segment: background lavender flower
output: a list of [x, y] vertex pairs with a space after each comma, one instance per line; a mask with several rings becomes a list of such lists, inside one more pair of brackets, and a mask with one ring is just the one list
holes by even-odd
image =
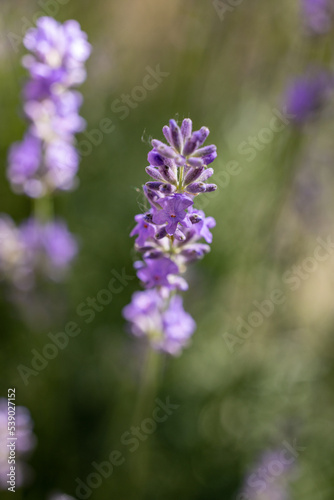
[[310, 33], [317, 34], [323, 34], [327, 32], [331, 29], [334, 11], [334, 5], [332, 0], [302, 0], [302, 9], [306, 28], [307, 28]]
[[33, 218], [26, 221], [19, 227], [7, 216], [1, 216], [0, 221], [0, 269], [1, 277], [20, 289], [25, 290], [29, 289], [34, 285], [36, 277], [40, 275], [50, 278], [56, 281], [63, 279], [78, 250], [77, 242], [63, 221], [59, 220], [53, 221], [43, 224]]
[[22, 239], [20, 231], [10, 217], [6, 215], [0, 215], [0, 276], [1, 280], [7, 280], [20, 288], [28, 288], [31, 284], [31, 279], [29, 266], [27, 264], [26, 248]]
[[85, 78], [85, 70], [83, 64], [89, 57], [91, 49], [90, 45], [87, 41], [87, 35], [81, 31], [80, 26], [77, 22], [73, 20], [67, 21], [62, 25], [50, 17], [40, 17], [37, 22], [37, 27], [28, 31], [24, 39], [24, 46], [34, 54], [25, 58], [24, 62], [34, 79], [48, 82], [50, 86], [55, 83], [61, 84], [66, 87], [79, 84], [83, 82]]
[[287, 500], [290, 498], [288, 486], [292, 478], [292, 474], [295, 470], [296, 464], [296, 458], [284, 448], [283, 449], [269, 450], [263, 454], [249, 472], [246, 478], [242, 490], [237, 497], [237, 500]]
[[78, 249], [76, 241], [64, 222], [59, 220], [49, 222], [44, 225], [32, 218], [22, 224], [20, 228], [21, 236], [28, 258], [28, 262], [32, 269], [36, 271], [41, 271], [53, 279], [57, 281], [62, 278], [77, 253]]
[[66, 190], [75, 187], [75, 177], [79, 162], [79, 157], [74, 145], [74, 134], [83, 130], [86, 122], [77, 114], [82, 103], [82, 95], [70, 89], [75, 85], [82, 83], [86, 76], [84, 64], [90, 53], [90, 47], [85, 33], [81, 31], [79, 24], [75, 21], [67, 21], [63, 25], [51, 18], [43, 17], [37, 20], [37, 27], [29, 30], [24, 39], [24, 45], [33, 53], [24, 57], [23, 64], [29, 70], [30, 78], [25, 87], [23, 95], [25, 101], [24, 110], [30, 123], [29, 130], [23, 142], [14, 144], [9, 152], [8, 161], [8, 178], [15, 192], [22, 193], [34, 198], [38, 198], [56, 190]]
[[[36, 444], [36, 439], [33, 433], [33, 423], [29, 412], [27, 408], [20, 406], [16, 406], [15, 423], [16, 427], [15, 436], [17, 438], [16, 443], [16, 483], [17, 487], [23, 486], [29, 479], [29, 469], [24, 460], [32, 451]], [[7, 474], [9, 473], [7, 438], [9, 437], [7, 428], [8, 422], [8, 404], [6, 398], [0, 398], [0, 485], [0, 489], [7, 490], [8, 486], [7, 482], [8, 478]]]
[[333, 89], [333, 78], [329, 73], [321, 69], [307, 71], [309, 72], [292, 80], [286, 91], [285, 98], [285, 106], [287, 114], [294, 123], [300, 125], [313, 118], [317, 113], [321, 111], [328, 98], [330, 93]]

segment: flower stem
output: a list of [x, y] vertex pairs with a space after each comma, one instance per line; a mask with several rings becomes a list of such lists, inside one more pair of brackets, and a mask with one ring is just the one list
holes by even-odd
[[[160, 375], [160, 368], [162, 359], [162, 355], [148, 345], [146, 356], [146, 361], [143, 368], [144, 368], [138, 394], [133, 420], [134, 426], [141, 428], [142, 421], [151, 416], [153, 409], [153, 404], [159, 383]], [[147, 439], [140, 443], [139, 447], [135, 452], [132, 465], [133, 491], [134, 495], [137, 500], [144, 496], [149, 466], [149, 444], [152, 439], [151, 435], [146, 435]]]
[[183, 183], [184, 167], [185, 166], [181, 166], [179, 169], [179, 177], [178, 188], [179, 192], [182, 192]]
[[52, 199], [50, 196], [46, 195], [46, 196], [39, 198], [34, 199], [33, 202], [33, 211], [36, 219], [40, 222], [44, 223], [53, 218], [53, 204]]

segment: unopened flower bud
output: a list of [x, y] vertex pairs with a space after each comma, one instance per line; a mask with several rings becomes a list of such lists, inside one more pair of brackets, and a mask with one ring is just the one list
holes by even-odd
[[215, 160], [217, 156], [217, 152], [213, 152], [212, 154], [206, 155], [202, 157], [202, 160], [205, 165], [207, 165], [211, 163]]
[[216, 152], [217, 149], [215, 145], [210, 145], [199, 149], [198, 148], [194, 154], [194, 156], [199, 157], [201, 157], [209, 155]]
[[204, 143], [208, 136], [210, 132], [208, 128], [206, 127], [202, 127], [199, 131], [195, 132], [194, 133], [194, 134], [198, 141], [198, 146], [200, 146]]
[[157, 181], [162, 181], [164, 180], [162, 176], [157, 168], [152, 166], [147, 166], [145, 170], [146, 170], [146, 173], [152, 177], [154, 179], [159, 180]]
[[164, 165], [164, 160], [162, 156], [157, 152], [155, 150], [151, 150], [148, 154], [148, 162], [153, 166], [159, 167], [160, 166]]
[[183, 155], [186, 156], [191, 155], [196, 149], [198, 142], [196, 138], [196, 137], [191, 136], [193, 137], [188, 138], [183, 149]]
[[164, 182], [155, 181], [153, 182], [149, 181], [151, 182], [147, 182], [146, 185], [148, 188], [154, 191], [159, 191], [160, 186], [164, 184]]
[[188, 139], [191, 135], [192, 131], [192, 123], [191, 119], [184, 119], [181, 126], [181, 133], [183, 137], [184, 140]]
[[196, 224], [202, 221], [203, 220], [202, 217], [201, 217], [197, 214], [191, 214], [189, 218], [192, 223], [192, 224]]
[[167, 234], [167, 232], [165, 226], [163, 227], [157, 232], [155, 236], [157, 240], [164, 238]]
[[153, 140], [152, 142], [152, 146], [156, 149], [158, 153], [164, 157], [169, 158], [174, 158], [178, 155], [177, 154], [172, 147], [167, 146], [161, 142], [157, 140]]
[[195, 194], [202, 193], [206, 191], [206, 184], [201, 182], [196, 182], [188, 185], [186, 189], [188, 193]]
[[205, 185], [206, 187], [205, 191], [208, 192], [212, 192], [217, 190], [217, 185], [213, 184], [207, 184]]
[[150, 213], [146, 213], [144, 216], [144, 220], [149, 223], [153, 223], [153, 215]]
[[173, 184], [177, 182], [176, 169], [175, 167], [173, 168], [166, 165], [162, 165], [164, 166], [159, 167], [159, 171], [162, 178], [168, 182]]
[[206, 170], [204, 166], [204, 170], [200, 177], [200, 181], [203, 182], [205, 181], [213, 175], [214, 171], [212, 168], [206, 168]]
[[162, 130], [164, 135], [166, 139], [169, 144], [172, 144], [172, 138], [170, 128], [168, 126], [164, 126]]
[[175, 120], [171, 119], [169, 123], [170, 125], [170, 131], [173, 145], [177, 151], [181, 152], [183, 144], [183, 140], [182, 136], [181, 131]]
[[144, 259], [155, 259], [159, 258], [163, 255], [163, 251], [158, 249], [153, 249], [148, 251], [143, 255]]
[[205, 167], [203, 166], [199, 166], [201, 167], [190, 168], [186, 175], [185, 174], [184, 183], [185, 185], [189, 184], [193, 182], [198, 179], [205, 170]]
[[172, 193], [176, 191], [176, 186], [173, 185], [168, 183], [165, 183], [161, 185], [160, 184], [159, 191], [162, 193], [167, 195]]
[[193, 167], [198, 167], [203, 166], [203, 160], [200, 158], [189, 158], [187, 161], [188, 164]]

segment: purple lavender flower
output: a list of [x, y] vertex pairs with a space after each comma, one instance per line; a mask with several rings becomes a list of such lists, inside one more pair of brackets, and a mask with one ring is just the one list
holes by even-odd
[[181, 297], [177, 296], [165, 299], [157, 290], [149, 290], [141, 292], [137, 292], [133, 295], [131, 303], [123, 309], [123, 316], [129, 321], [131, 330], [134, 335], [141, 337], [147, 337], [155, 349], [163, 351], [173, 355], [177, 355], [188, 344], [189, 340], [195, 329], [196, 325], [191, 316], [184, 311]]
[[17, 227], [9, 217], [3, 216], [0, 219], [0, 278], [5, 279], [21, 290], [30, 290], [34, 284], [36, 275], [42, 274], [56, 281], [61, 280], [65, 275], [78, 250], [77, 243], [73, 236], [68, 230], [64, 222], [57, 220], [44, 225], [32, 218]]
[[24, 46], [35, 55], [25, 56], [24, 64], [29, 70], [33, 78], [37, 80], [43, 80], [47, 82], [51, 85], [57, 83], [67, 87], [82, 83], [85, 79], [85, 70], [83, 64], [88, 58], [91, 51], [91, 47], [87, 40], [87, 35], [81, 31], [80, 26], [77, 22], [73, 20], [67, 21], [62, 25], [50, 17], [42, 17], [37, 20], [37, 28], [30, 29], [27, 33], [24, 39]]
[[185, 227], [191, 227], [191, 223], [187, 216], [186, 209], [191, 206], [193, 202], [188, 196], [180, 194], [176, 194], [176, 195], [163, 198], [158, 201], [158, 203], [163, 209], [158, 211], [153, 214], [153, 222], [159, 225], [167, 223], [166, 230], [169, 235], [173, 235], [177, 228], [178, 223]]
[[158, 345], [160, 349], [174, 355], [178, 354], [182, 348], [186, 346], [196, 327], [196, 323], [190, 315], [184, 311], [182, 297], [175, 295], [171, 300], [168, 308], [162, 316], [163, 323], [164, 337], [163, 341]]
[[0, 217], [0, 279], [9, 281], [19, 288], [24, 289], [30, 288], [31, 284], [31, 271], [27, 260], [26, 249], [20, 231], [10, 217], [2, 214]]
[[298, 125], [300, 125], [313, 118], [324, 106], [329, 96], [329, 92], [333, 90], [333, 79], [326, 71], [322, 70], [312, 71], [307, 72], [306, 74], [296, 78], [291, 82], [286, 92], [285, 99], [286, 112], [292, 120], [294, 122]]
[[334, 12], [334, 5], [332, 0], [302, 0], [302, 7], [305, 24], [306, 27], [309, 32], [316, 35], [320, 35], [326, 33], [331, 29], [333, 16]]
[[[30, 414], [26, 407], [16, 406], [15, 421], [16, 455], [16, 461], [15, 465], [16, 469], [16, 485], [19, 487], [23, 486], [29, 478], [29, 469], [24, 460], [32, 451], [36, 444], [36, 439], [33, 433], [33, 423]], [[8, 479], [9, 469], [8, 458], [9, 448], [5, 445], [9, 444], [7, 438], [9, 437], [7, 425], [8, 421], [8, 404], [6, 398], [0, 398], [0, 484], [0, 489], [7, 490], [8, 486]]]
[[25, 191], [27, 188], [27, 181], [35, 176], [40, 166], [42, 155], [42, 144], [39, 139], [28, 133], [24, 138], [22, 142], [17, 142], [12, 145], [9, 152], [9, 163], [8, 176], [11, 181], [15, 191]]
[[144, 214], [140, 214], [135, 217], [137, 224], [129, 236], [137, 235], [136, 250], [142, 253], [142, 260], [135, 263], [138, 277], [147, 291], [134, 294], [132, 303], [123, 310], [124, 317], [131, 323], [132, 334], [139, 336], [147, 336], [155, 348], [174, 354], [178, 354], [196, 328], [192, 318], [184, 312], [181, 297], [177, 295], [170, 296], [177, 291], [184, 291], [188, 289], [188, 284], [182, 276], [188, 264], [203, 257], [210, 250], [210, 246], [200, 241], [204, 239], [208, 243], [212, 242], [211, 228], [215, 227], [215, 220], [211, 217], [205, 217], [205, 213], [193, 208], [194, 196], [202, 192], [209, 192], [216, 189], [216, 185], [205, 183], [213, 174], [213, 169], [206, 166], [217, 157], [215, 145], [202, 147], [209, 133], [208, 129], [203, 127], [198, 131], [192, 133], [192, 122], [188, 119], [184, 119], [180, 128], [174, 120], [162, 130], [169, 146], [155, 140], [151, 141], [154, 149], [148, 154], [149, 165], [145, 171], [154, 179], [143, 186], [143, 191], [151, 206], [150, 210]]
[[44, 225], [32, 218], [22, 224], [20, 229], [22, 240], [24, 244], [31, 263], [37, 268], [43, 266], [46, 273], [55, 279], [59, 278], [57, 273], [66, 271], [69, 265], [77, 253], [78, 247], [74, 238], [67, 228], [64, 222], [57, 220]]
[[198, 238], [204, 238], [207, 243], [211, 244], [213, 239], [212, 234], [209, 230], [216, 226], [216, 220], [212, 217], [206, 217], [204, 212], [202, 210], [198, 210], [191, 207], [188, 211], [191, 215], [191, 216], [195, 215], [198, 217], [199, 221], [192, 226], [192, 230], [194, 234]]
[[136, 219], [137, 224], [133, 230], [131, 231], [130, 236], [139, 235], [136, 239], [136, 245], [140, 246], [144, 246], [147, 240], [154, 237], [156, 232], [154, 226], [147, 221], [147, 215], [140, 214], [135, 216], [135, 221]]
[[37, 20], [37, 27], [28, 31], [24, 39], [24, 45], [33, 53], [24, 57], [23, 64], [29, 70], [30, 76], [23, 93], [25, 114], [29, 122], [29, 130], [23, 142], [14, 145], [9, 155], [8, 164], [8, 177], [15, 191], [36, 198], [41, 197], [56, 190], [70, 190], [76, 185], [75, 178], [79, 163], [79, 156], [74, 145], [74, 134], [85, 129], [85, 122], [78, 114], [82, 101], [81, 94], [70, 89], [84, 81], [86, 76], [84, 64], [90, 53], [90, 48], [86, 34], [81, 31], [79, 24], [75, 21], [67, 21], [63, 25], [51, 18], [43, 17]]
[[58, 189], [67, 190], [71, 189], [75, 184], [75, 175], [78, 169], [79, 163], [79, 156], [75, 147], [71, 144], [61, 140], [54, 141], [47, 146], [45, 153], [45, 164], [48, 168], [47, 172], [44, 178], [46, 186], [50, 186], [51, 190], [57, 187]]
[[141, 292], [135, 292], [132, 298], [132, 302], [123, 309], [123, 315], [131, 324], [131, 332], [136, 336], [142, 337], [148, 335], [152, 335], [161, 331], [161, 316], [160, 311], [163, 305], [163, 300], [161, 295], [156, 289], [152, 289]]
[[137, 273], [138, 278], [144, 283], [146, 288], [152, 288], [156, 286], [162, 286], [169, 287], [170, 283], [168, 279], [169, 275], [177, 274], [179, 270], [177, 265], [167, 257], [161, 257], [163, 258], [151, 259], [146, 259], [144, 264], [142, 264]]

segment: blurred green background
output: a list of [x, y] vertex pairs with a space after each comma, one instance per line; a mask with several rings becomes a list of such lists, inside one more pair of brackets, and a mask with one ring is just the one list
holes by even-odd
[[[105, 461], [113, 449], [121, 449], [126, 459], [92, 494], [92, 500], [145, 498], [196, 500], [236, 499], [247, 472], [261, 453], [295, 440], [303, 448], [298, 457], [298, 472], [289, 485], [290, 499], [332, 500], [334, 496], [332, 465], [334, 458], [334, 361], [333, 256], [304, 273], [293, 291], [285, 273], [314, 255], [318, 236], [325, 240], [333, 234], [333, 103], [317, 119], [300, 130], [278, 118], [279, 132], [263, 132], [283, 110], [282, 96], [288, 81], [313, 61], [332, 67], [331, 36], [314, 39], [304, 36], [298, 1], [246, 0], [227, 10], [222, 20], [211, 1], [195, 0], [110, 0], [51, 2], [1, 0], [0, 91], [0, 153], [1, 159], [0, 212], [8, 213], [18, 222], [30, 215], [30, 199], [12, 194], [6, 178], [6, 155], [11, 142], [21, 139], [26, 126], [22, 116], [20, 90], [27, 75], [19, 63], [25, 51], [19, 39], [38, 12], [54, 15], [57, 20], [78, 19], [94, 49], [87, 65], [88, 79], [80, 89], [85, 100], [80, 114], [86, 119], [88, 133], [100, 128], [101, 119], [108, 118], [115, 124], [112, 133], [103, 133], [103, 141], [82, 157], [77, 191], [56, 195], [55, 212], [65, 218], [80, 242], [80, 253], [66, 284], [43, 287], [27, 298], [13, 296], [3, 283], [1, 287], [1, 396], [6, 396], [8, 387], [17, 387], [16, 403], [30, 408], [38, 443], [29, 461], [35, 476], [28, 487], [16, 494], [27, 500], [41, 500], [57, 489], [75, 497], [76, 477], [84, 480], [93, 470], [91, 463]], [[137, 453], [130, 454], [120, 442], [122, 434], [130, 428], [144, 359], [141, 347], [126, 333], [121, 311], [140, 284], [133, 278], [88, 325], [76, 312], [78, 305], [107, 286], [112, 269], [133, 276], [133, 241], [129, 237], [142, 195], [138, 190], [147, 179], [145, 172], [150, 138], [162, 139], [161, 127], [171, 118], [192, 118], [196, 130], [204, 125], [211, 129], [210, 142], [218, 145], [218, 158], [213, 165], [219, 190], [198, 201], [198, 206], [217, 219], [211, 253], [187, 272], [191, 288], [185, 296], [185, 308], [194, 316], [198, 327], [191, 344], [179, 358], [165, 358], [157, 394], [163, 401], [167, 397], [180, 407], [142, 445], [137, 459], [149, 460], [148, 474], [142, 492], [134, 484], [131, 464]], [[51, 333], [61, 332], [69, 321], [76, 321], [83, 330], [41, 373], [24, 384], [16, 369], [19, 364], [30, 365], [32, 348], [41, 351]], [[245, 338], [237, 337], [239, 320], [257, 310], [253, 302], [269, 300], [273, 290], [280, 289], [286, 299]], [[158, 68], [167, 75], [127, 112], [117, 111], [115, 101], [142, 85], [149, 68]], [[258, 138], [252, 154], [244, 152], [251, 137]], [[82, 133], [77, 142], [88, 139]]]

